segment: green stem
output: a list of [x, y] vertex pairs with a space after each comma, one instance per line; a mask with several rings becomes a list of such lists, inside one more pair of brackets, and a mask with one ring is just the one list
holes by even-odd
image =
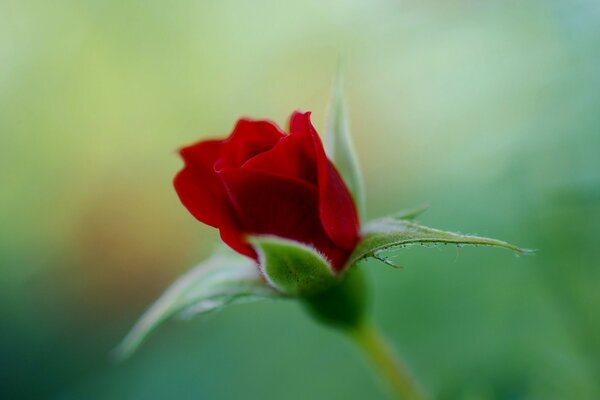
[[348, 331], [354, 340], [365, 353], [377, 368], [394, 393], [396, 398], [406, 400], [423, 400], [424, 396], [420, 392], [416, 384], [404, 366], [395, 358], [391, 349], [377, 328], [372, 323], [364, 322], [359, 324], [357, 328]]

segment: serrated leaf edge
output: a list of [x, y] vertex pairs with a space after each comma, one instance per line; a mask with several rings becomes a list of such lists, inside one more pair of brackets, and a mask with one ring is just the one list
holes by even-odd
[[[415, 245], [427, 243], [432, 244], [452, 244], [470, 246], [486, 246], [503, 248], [514, 252], [521, 255], [534, 253], [536, 250], [522, 248], [500, 240], [474, 235], [467, 235], [428, 227], [406, 220], [401, 220], [401, 223], [418, 228], [425, 228], [433, 232], [456, 235], [462, 237], [462, 240], [440, 239], [408, 239], [384, 245], [378, 246], [357, 256], [352, 255], [348, 264], [352, 265], [367, 258], [372, 257], [377, 258], [378, 253], [397, 247]], [[373, 221], [365, 226], [362, 231], [362, 236], [365, 237], [370, 233], [384, 233], [384, 231], [375, 228], [372, 226], [388, 221], [399, 221], [393, 217], [387, 217]], [[390, 228], [390, 234], [394, 230]]]

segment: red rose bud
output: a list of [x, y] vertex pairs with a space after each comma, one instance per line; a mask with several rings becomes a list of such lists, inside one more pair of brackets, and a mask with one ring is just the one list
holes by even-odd
[[313, 248], [328, 261], [335, 273], [341, 271], [358, 240], [359, 224], [354, 202], [345, 184], [332, 163], [327, 157], [320, 139], [310, 120], [310, 113], [294, 112], [290, 120], [290, 133], [286, 134], [275, 124], [269, 121], [240, 119], [228, 139], [202, 141], [179, 150], [186, 166], [175, 177], [174, 186], [181, 201], [194, 217], [202, 222], [219, 229], [222, 240], [236, 251], [258, 261], [258, 254], [245, 237], [252, 235], [271, 235], [299, 242]]

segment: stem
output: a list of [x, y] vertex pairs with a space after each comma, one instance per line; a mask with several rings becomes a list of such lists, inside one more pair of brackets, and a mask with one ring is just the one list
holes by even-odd
[[349, 331], [350, 335], [369, 358], [379, 371], [392, 390], [394, 394], [398, 399], [409, 400], [423, 400], [424, 396], [420, 392], [416, 384], [404, 366], [395, 358], [391, 349], [377, 328], [372, 324], [367, 322], [363, 322], [356, 328]]

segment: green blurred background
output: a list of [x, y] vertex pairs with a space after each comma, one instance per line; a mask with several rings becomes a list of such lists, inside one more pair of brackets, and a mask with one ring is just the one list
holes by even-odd
[[313, 323], [295, 302], [278, 301], [241, 305], [186, 323], [170, 323], [153, 335], [134, 357], [121, 364], [111, 364], [108, 355], [139, 315], [174, 279], [204, 257], [218, 242], [217, 232], [196, 222], [179, 203], [170, 182], [181, 165], [174, 149], [199, 138], [226, 135], [240, 115], [269, 118], [283, 124], [293, 109], [313, 110], [316, 126], [321, 127], [338, 54], [345, 58], [346, 86], [352, 129], [367, 182], [369, 218], [428, 202], [433, 206], [420, 220], [433, 227], [496, 237], [539, 250], [537, 255], [517, 258], [502, 250], [479, 248], [418, 248], [404, 251], [396, 261], [405, 267], [397, 271], [377, 263], [367, 263], [373, 314], [422, 384], [439, 399], [599, 399], [600, 395], [600, 2], [592, 0], [402, 1], [186, 1], [0, 0], [0, 397], [4, 399], [37, 398], [66, 399], [385, 399], [385, 392], [360, 354], [344, 336]]

